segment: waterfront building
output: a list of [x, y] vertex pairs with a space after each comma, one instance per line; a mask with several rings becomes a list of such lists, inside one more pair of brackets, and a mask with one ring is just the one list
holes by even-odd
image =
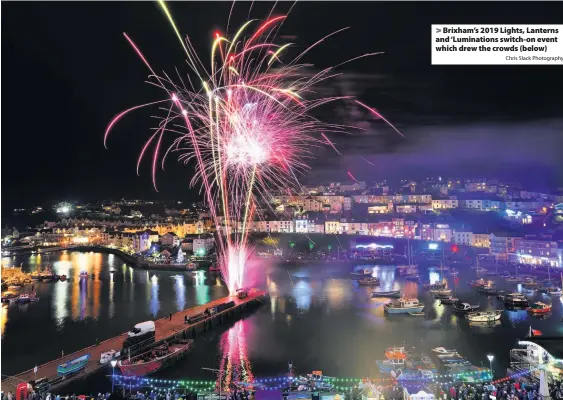
[[453, 243], [457, 245], [472, 246], [474, 241], [472, 232], [464, 231], [454, 231], [453, 234]]
[[540, 379], [541, 370], [545, 370], [547, 375], [547, 379], [549, 383], [560, 382], [563, 378], [563, 337], [532, 336], [518, 342], [518, 346], [510, 351], [510, 364], [511, 368], [518, 372], [529, 374], [536, 380]]
[[430, 240], [437, 241], [448, 242], [452, 242], [453, 232], [452, 228], [447, 224], [434, 224], [432, 228], [432, 239]]
[[134, 251], [138, 253], [143, 252], [149, 249], [153, 243], [158, 242], [159, 238], [158, 232], [148, 229], [143, 231], [137, 232], [132, 236], [133, 242], [132, 246]]
[[490, 242], [490, 254], [496, 261], [507, 262], [512, 259], [512, 256], [515, 252], [515, 240], [520, 237], [512, 233], [501, 232], [493, 233], [489, 234]]
[[563, 249], [557, 242], [552, 240], [550, 236], [532, 236], [528, 235], [523, 238], [516, 238], [514, 242], [515, 255], [516, 255], [518, 262], [525, 264], [536, 266], [540, 266], [563, 267], [562, 258], [562, 253]]
[[163, 246], [172, 246], [174, 247], [179, 245], [179, 239], [177, 234], [173, 232], [168, 232], [166, 233], [160, 237], [160, 241]]
[[215, 242], [214, 238], [210, 235], [209, 236], [205, 235], [201, 235], [197, 238], [193, 238], [193, 252], [195, 256], [201, 257], [208, 256], [210, 252], [215, 246]]
[[459, 203], [456, 197], [451, 197], [447, 199], [433, 199], [431, 205], [432, 203], [432, 208], [433, 210], [454, 209], [459, 207]]
[[490, 234], [486, 233], [473, 233], [472, 236], [472, 241], [471, 245], [474, 247], [483, 248], [490, 248]]

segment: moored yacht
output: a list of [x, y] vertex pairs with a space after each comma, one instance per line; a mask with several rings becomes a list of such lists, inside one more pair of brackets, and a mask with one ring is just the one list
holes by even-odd
[[387, 313], [392, 314], [406, 314], [410, 312], [420, 312], [424, 309], [424, 304], [420, 303], [418, 299], [402, 298], [384, 305], [384, 309]]

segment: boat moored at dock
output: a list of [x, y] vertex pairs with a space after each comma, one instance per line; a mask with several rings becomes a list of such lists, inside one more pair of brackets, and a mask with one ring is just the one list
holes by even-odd
[[398, 290], [394, 291], [376, 291], [372, 292], [372, 298], [381, 297], [401, 298], [401, 292]]
[[61, 364], [57, 367], [57, 372], [58, 376], [65, 377], [76, 373], [85, 368], [89, 361], [91, 356], [90, 353], [82, 356], [65, 363]]
[[471, 312], [467, 313], [466, 317], [468, 321], [473, 322], [491, 322], [500, 320], [502, 315], [502, 310], [492, 310], [494, 311], [489, 311]]
[[136, 356], [123, 360], [118, 361], [117, 365], [123, 376], [145, 376], [158, 371], [168, 366], [183, 356], [193, 346], [193, 340], [174, 340], [169, 343], [166, 342]]
[[551, 312], [552, 310], [552, 305], [549, 305], [542, 302], [536, 302], [532, 304], [527, 309], [528, 312], [532, 314], [546, 314]]
[[424, 304], [420, 303], [418, 299], [399, 298], [401, 299], [396, 300], [384, 305], [385, 311], [390, 314], [407, 314], [411, 312], [421, 312], [424, 308]]

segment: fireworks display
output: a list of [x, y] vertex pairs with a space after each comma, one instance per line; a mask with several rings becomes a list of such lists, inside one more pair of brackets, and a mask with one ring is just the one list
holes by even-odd
[[[137, 168], [152, 149], [152, 169], [153, 183], [156, 190], [156, 171], [168, 156], [175, 154], [180, 162], [196, 165], [191, 185], [201, 189], [217, 229], [217, 248], [223, 278], [231, 293], [244, 286], [245, 266], [251, 252], [246, 240], [251, 222], [260, 216], [260, 200], [268, 200], [273, 191], [282, 190], [286, 192], [299, 187], [298, 176], [308, 169], [307, 160], [312, 157], [312, 149], [327, 145], [338, 151], [324, 133], [347, 132], [351, 127], [325, 123], [312, 116], [313, 109], [338, 100], [350, 100], [352, 97], [321, 97], [314, 92], [319, 83], [339, 75], [334, 69], [345, 62], [313, 74], [308, 72], [308, 65], [299, 62], [311, 49], [345, 28], [327, 35], [289, 59], [288, 50], [298, 46], [292, 43], [275, 43], [276, 34], [287, 16], [274, 16], [262, 22], [255, 20], [246, 21], [233, 36], [215, 33], [212, 42], [210, 63], [207, 67], [198, 56], [189, 39], [182, 37], [166, 4], [160, 0], [159, 4], [165, 13], [185, 52], [191, 73], [172, 79], [167, 74], [157, 75], [137, 46], [128, 35], [124, 35], [151, 73], [148, 82], [163, 89], [167, 97], [158, 101], [133, 107], [117, 115], [106, 130], [104, 142], [117, 121], [129, 112], [145, 106], [158, 106], [160, 122], [144, 146], [139, 156]], [[362, 103], [357, 103], [383, 119], [378, 112]], [[369, 53], [351, 60], [379, 53]]]

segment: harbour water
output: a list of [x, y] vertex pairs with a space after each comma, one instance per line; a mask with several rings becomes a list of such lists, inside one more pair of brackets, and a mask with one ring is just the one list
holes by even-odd
[[[531, 326], [549, 336], [563, 336], [563, 299], [535, 293], [533, 299], [554, 303], [552, 314], [543, 318], [529, 316], [526, 311], [504, 311], [500, 325], [472, 326], [427, 294], [419, 284], [406, 281], [397, 275], [394, 266], [369, 266], [381, 281], [380, 290], [402, 290], [408, 297], [418, 297], [425, 305], [425, 316], [385, 315], [383, 306], [389, 299], [370, 299], [372, 288], [360, 287], [350, 276], [351, 266], [325, 264], [275, 265], [268, 261], [261, 261], [252, 270], [257, 286], [269, 291], [271, 299], [261, 309], [244, 319], [197, 338], [195, 347], [188, 357], [156, 376], [171, 379], [214, 379], [213, 373], [200, 369], [222, 367], [239, 376], [275, 376], [285, 372], [290, 359], [301, 373], [321, 368], [329, 376], [351, 377], [376, 376], [377, 370], [375, 360], [382, 358], [386, 347], [404, 344], [416, 346], [426, 351], [438, 346], [455, 349], [477, 366], [488, 366], [487, 353], [495, 354], [494, 367], [499, 377], [504, 374], [508, 365], [510, 349], [525, 335]], [[63, 252], [50, 255], [2, 258], [4, 266], [23, 264], [23, 269], [29, 271], [51, 264], [57, 274], [65, 274], [71, 278], [66, 282], [36, 283], [34, 288], [40, 298], [38, 303], [19, 306], [15, 304], [2, 306], [2, 370], [7, 376], [60, 356], [62, 350], [66, 354], [123, 332], [138, 322], [162, 317], [172, 312], [228, 295], [227, 290], [219, 280], [202, 272], [159, 272], [134, 270], [116, 256], [96, 253]], [[460, 267], [459, 279], [444, 274], [456, 297], [473, 304], [479, 303], [483, 309], [502, 309], [503, 305], [493, 297], [488, 298], [472, 289], [466, 282], [476, 278], [475, 269]], [[108, 380], [103, 374], [86, 379], [76, 390], [91, 391], [107, 390]], [[421, 276], [426, 283], [441, 280], [440, 270], [423, 268]], [[84, 269], [95, 276], [81, 284], [78, 275]], [[491, 278], [509, 290], [523, 290], [515, 284], [508, 285], [498, 278]]]

